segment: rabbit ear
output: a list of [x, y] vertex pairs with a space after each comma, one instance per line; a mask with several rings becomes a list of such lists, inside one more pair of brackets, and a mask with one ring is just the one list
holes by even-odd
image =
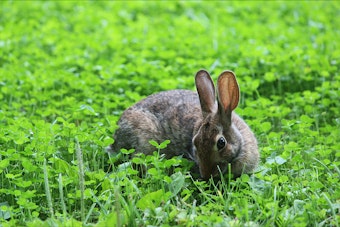
[[218, 93], [219, 103], [223, 109], [223, 112], [228, 115], [230, 115], [233, 110], [237, 107], [239, 100], [240, 93], [238, 84], [234, 73], [230, 71], [226, 71], [222, 72], [218, 79]]
[[212, 80], [208, 72], [204, 70], [201, 70], [197, 72], [195, 79], [196, 86], [199, 97], [200, 102], [203, 115], [204, 118], [210, 113], [214, 112], [216, 109], [216, 105], [215, 88]]

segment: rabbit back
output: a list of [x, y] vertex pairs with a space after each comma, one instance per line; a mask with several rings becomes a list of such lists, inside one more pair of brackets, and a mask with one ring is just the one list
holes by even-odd
[[165, 140], [170, 140], [170, 144], [165, 148], [160, 151], [165, 154], [166, 158], [170, 158], [177, 155], [182, 155], [186, 158], [193, 160], [192, 153], [192, 138], [195, 126], [202, 120], [202, 117], [199, 100], [197, 93], [189, 90], [172, 90], [158, 93], [151, 95], [124, 111], [118, 122], [119, 127], [116, 131], [114, 136], [115, 142], [111, 147], [112, 152], [119, 152], [120, 148], [130, 149], [134, 149], [139, 152], [150, 154], [157, 149], [148, 142], [154, 140], [159, 143]]

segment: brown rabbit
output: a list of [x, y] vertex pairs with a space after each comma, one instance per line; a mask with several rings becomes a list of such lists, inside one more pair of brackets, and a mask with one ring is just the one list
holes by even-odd
[[168, 159], [179, 154], [197, 164], [201, 177], [206, 180], [227, 172], [229, 163], [232, 175], [237, 177], [244, 173], [249, 173], [255, 169], [259, 160], [259, 155], [256, 138], [248, 126], [233, 110], [237, 107], [239, 100], [239, 88], [234, 73], [230, 71], [223, 71], [217, 80], [217, 90], [218, 97], [216, 102], [215, 88], [209, 73], [203, 69], [197, 72], [195, 79], [197, 93], [189, 90], [172, 90], [153, 94], [124, 111], [118, 123], [119, 127], [116, 131], [114, 137], [115, 142], [109, 148], [114, 152], [119, 152], [121, 148], [129, 149], [133, 148], [138, 152], [149, 154], [156, 150], [148, 141], [154, 140], [160, 143], [168, 139], [172, 142], [162, 151]]

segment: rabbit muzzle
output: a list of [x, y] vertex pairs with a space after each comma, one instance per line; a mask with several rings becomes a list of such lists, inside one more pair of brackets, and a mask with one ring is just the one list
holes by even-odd
[[220, 162], [215, 164], [209, 165], [201, 165], [200, 168], [200, 172], [202, 179], [207, 180], [212, 177], [213, 178], [219, 178], [221, 175], [222, 174], [226, 173], [228, 169], [228, 163], [222, 162]]
[[202, 160], [198, 162], [200, 171], [201, 176], [204, 180], [208, 180], [211, 177], [215, 178], [219, 177], [227, 172], [229, 167], [237, 157], [238, 153], [235, 150], [231, 144], [227, 144], [225, 148], [222, 150], [217, 152], [217, 151], [213, 152], [209, 158], [205, 156], [205, 161]]

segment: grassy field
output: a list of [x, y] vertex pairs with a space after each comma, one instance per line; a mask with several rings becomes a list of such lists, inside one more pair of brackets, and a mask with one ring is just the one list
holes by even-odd
[[[340, 226], [340, 2], [261, 2], [257, 1], [241, 2], [130, 2], [2, 1], [0, 9], [0, 226], [267, 226]], [[109, 157], [103, 149], [113, 142], [112, 135], [117, 127], [116, 123], [123, 110], [151, 93], [178, 88], [194, 90], [194, 75], [201, 68], [207, 69], [215, 80], [221, 71], [228, 69], [236, 73], [241, 88], [241, 103], [235, 111], [246, 120], [257, 136], [261, 155], [261, 162], [255, 173], [231, 181], [227, 176], [219, 183], [194, 180], [188, 172], [191, 164], [180, 157], [165, 161], [155, 152], [153, 156], [141, 156], [129, 161], [129, 151], [123, 150], [120, 155]], [[131, 167], [131, 163], [145, 163], [149, 169], [142, 177]], [[162, 149], [160, 144], [155, 150]]]

